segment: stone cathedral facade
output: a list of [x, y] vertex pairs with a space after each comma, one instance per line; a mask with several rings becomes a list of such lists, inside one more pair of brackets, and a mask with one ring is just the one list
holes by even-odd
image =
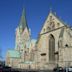
[[14, 68], [30, 69], [52, 69], [57, 66], [63, 67], [72, 66], [72, 31], [71, 27], [70, 27], [66, 24], [60, 19], [51, 11], [50, 10], [49, 14], [46, 19], [42, 28], [40, 32], [37, 41], [36, 39], [32, 39], [31, 36], [31, 31], [28, 26], [27, 23], [25, 12], [23, 9], [22, 15], [18, 26], [16, 29], [15, 35], [16, 35], [15, 45], [15, 49], [13, 50], [8, 50], [6, 56], [6, 65], [10, 66]]

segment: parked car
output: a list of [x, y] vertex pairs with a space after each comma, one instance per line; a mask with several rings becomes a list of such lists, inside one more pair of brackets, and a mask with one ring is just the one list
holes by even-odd
[[72, 67], [66, 67], [64, 68], [65, 72], [72, 72]]
[[72, 72], [72, 67], [69, 67], [68, 70], [70, 72]]
[[55, 67], [53, 70], [53, 72], [65, 72], [65, 70], [61, 67]]

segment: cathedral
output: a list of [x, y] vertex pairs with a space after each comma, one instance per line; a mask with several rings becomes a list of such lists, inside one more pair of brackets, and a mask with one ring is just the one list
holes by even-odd
[[32, 39], [31, 36], [31, 31], [27, 24], [26, 16], [25, 11], [24, 9], [23, 9], [19, 24], [17, 28], [16, 29], [15, 35], [16, 35], [15, 43], [15, 47], [14, 50], [8, 50], [6, 54], [6, 62], [5, 62], [7, 66], [9, 66], [13, 68], [29, 69], [52, 69], [57, 66], [63, 67], [72, 66], [72, 28], [70, 27], [61, 20], [56, 14], [51, 11], [49, 13], [46, 19], [38, 36], [37, 41], [36, 39]]

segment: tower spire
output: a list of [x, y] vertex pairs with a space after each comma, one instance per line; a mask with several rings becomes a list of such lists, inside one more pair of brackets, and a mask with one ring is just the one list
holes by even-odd
[[19, 26], [20, 28], [24, 30], [27, 26], [28, 29], [26, 18], [25, 9], [23, 7], [23, 9], [20, 21]]

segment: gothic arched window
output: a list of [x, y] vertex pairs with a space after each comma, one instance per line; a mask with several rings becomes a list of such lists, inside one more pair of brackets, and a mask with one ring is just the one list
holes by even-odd
[[49, 60], [51, 61], [55, 61], [55, 53], [54, 55], [55, 51], [55, 39], [53, 35], [51, 34], [50, 33], [49, 40]]

